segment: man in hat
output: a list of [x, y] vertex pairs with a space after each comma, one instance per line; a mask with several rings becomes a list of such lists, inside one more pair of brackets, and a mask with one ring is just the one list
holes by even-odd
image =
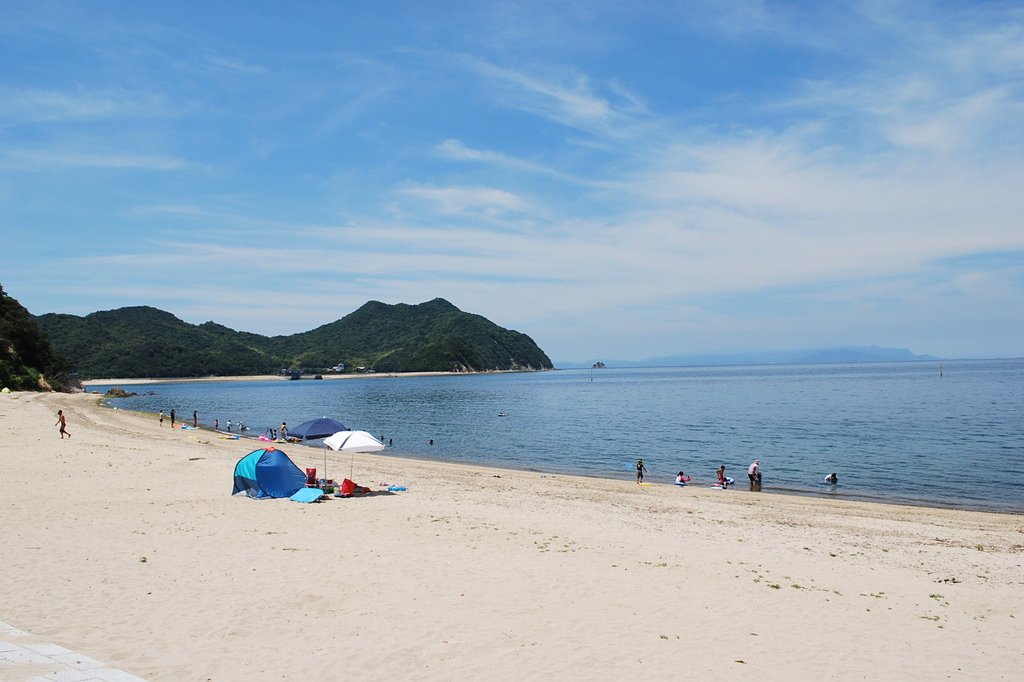
[[748, 476], [752, 490], [760, 488], [762, 478], [760, 468], [760, 459], [755, 459], [748, 469]]

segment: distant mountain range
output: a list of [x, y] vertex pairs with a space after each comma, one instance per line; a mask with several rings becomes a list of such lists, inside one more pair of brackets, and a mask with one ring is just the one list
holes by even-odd
[[534, 370], [552, 369], [551, 361], [529, 336], [497, 325], [481, 316], [464, 312], [446, 300], [438, 298], [418, 305], [389, 305], [372, 300], [345, 317], [312, 330], [291, 335], [271, 337], [236, 331], [214, 322], [192, 325], [165, 311], [145, 306], [96, 312], [83, 317], [51, 313], [34, 318], [48, 335], [58, 353], [72, 362], [82, 378], [117, 377], [187, 377], [267, 374], [290, 368], [320, 373], [336, 366], [375, 372]]
[[[916, 354], [907, 349], [868, 346], [864, 347], [842, 347], [799, 350], [717, 354], [676, 355], [639, 360], [601, 359], [606, 367], [658, 367], [681, 366], [714, 366], [780, 364], [817, 364], [916, 361], [936, 361], [940, 359], [929, 355]], [[594, 366], [594, 361], [560, 361], [554, 364], [560, 369], [587, 368]]]

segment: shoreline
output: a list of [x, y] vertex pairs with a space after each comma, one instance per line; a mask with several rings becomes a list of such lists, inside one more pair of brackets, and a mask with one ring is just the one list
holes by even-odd
[[[703, 482], [683, 486], [661, 481], [647, 481], [643, 485], [648, 488], [668, 491], [677, 490], [699, 490], [715, 496], [724, 493], [746, 495], [756, 498], [763, 495], [785, 499], [807, 500], [824, 504], [850, 504], [870, 507], [876, 505], [902, 511], [920, 510], [1004, 516], [1024, 520], [1024, 511], [968, 508], [953, 506], [939, 506], [909, 501], [895, 502], [872, 498], [860, 498], [853, 495], [833, 496], [810, 492], [804, 493], [795, 489], [773, 489], [752, 491], [735, 484], [722, 492]], [[506, 466], [495, 463], [470, 462], [433, 457], [423, 457], [408, 453], [391, 454], [386, 449], [368, 456], [382, 457], [400, 463], [434, 465], [443, 468], [482, 469], [492, 473], [533, 475], [542, 478], [573, 480], [577, 482], [599, 482], [614, 484], [636, 485], [632, 476], [622, 478]], [[282, 443], [262, 441], [256, 436], [217, 430], [211, 425], [200, 423], [199, 429], [186, 429], [161, 427], [161, 430], [184, 433], [189, 438], [208, 435], [226, 443], [283, 446], [298, 452], [319, 453], [312, 458], [322, 456], [324, 449], [314, 444], [299, 442]], [[55, 393], [50, 395], [85, 395], [98, 410], [114, 412], [139, 420], [139, 425], [149, 425], [149, 420], [157, 420], [158, 413], [109, 406], [103, 394], [84, 392], [80, 394], [63, 394]], [[32, 395], [35, 393], [16, 392], [10, 395]], [[238, 436], [237, 440], [221, 438], [223, 436]], [[1020, 532], [1024, 535], [1024, 522]], [[434, 376], [432, 372], [423, 376]]]
[[[29, 633], [28, 640], [57, 644], [148, 679], [274, 680], [355, 668], [373, 679], [549, 678], [571, 680], [613, 676], [634, 679], [752, 675], [778, 678], [1013, 678], [1024, 665], [1024, 519], [1015, 515], [780, 495], [735, 494], [706, 488], [659, 485], [366, 454], [346, 455], [295, 447], [284, 450], [299, 468], [328, 466], [327, 477], [352, 479], [379, 491], [385, 482], [407, 486], [409, 491], [304, 504], [231, 497], [232, 466], [251, 449], [245, 441], [219, 440], [213, 432], [163, 428], [145, 413], [103, 408], [94, 394], [17, 394], [0, 397], [0, 424], [10, 449], [0, 483], [0, 544], [8, 549], [0, 592], [0, 621]], [[51, 670], [7, 667], [0, 658], [0, 679], [47, 675]], [[67, 413], [72, 440], [61, 440], [52, 426], [57, 408]], [[251, 657], [253, 651], [289, 651], [288, 655]]]
[[[943, 505], [942, 500], [920, 499], [907, 499], [893, 500], [869, 493], [843, 492], [818, 492], [811, 489], [787, 488], [771, 488], [755, 491], [744, 488], [741, 483], [731, 485], [729, 491], [762, 495], [773, 495], [809, 498], [827, 501], [849, 501], [867, 504], [879, 504], [913, 508], [965, 511], [1024, 516], [1024, 509], [1018, 509], [1008, 505], [974, 506], [950, 502]], [[633, 480], [632, 476], [613, 477], [596, 474], [581, 474], [565, 471], [530, 468], [520, 468], [496, 462], [472, 462], [434, 457], [421, 456], [411, 453], [391, 454], [386, 448], [383, 452], [385, 456], [446, 465], [460, 465], [486, 467], [500, 471], [534, 473], [551, 476], [569, 476], [604, 481], [628, 482]], [[110, 406], [102, 393], [86, 393], [96, 398], [103, 409], [115, 410], [138, 415], [142, 418], [156, 418], [159, 413]], [[217, 431], [212, 424], [200, 422], [200, 426], [203, 431], [224, 436], [228, 435], [239, 436], [239, 442], [265, 443], [256, 435], [247, 435], [235, 432]], [[703, 480], [683, 487], [690, 488], [710, 488], [710, 484]], [[670, 482], [651, 480], [650, 485], [676, 487]], [[300, 443], [288, 444], [307, 448], [316, 446]], [[422, 376], [435, 376], [428, 373]]]
[[[267, 375], [243, 375], [196, 377], [156, 378], [122, 378], [90, 379], [81, 381], [83, 387], [125, 385], [139, 385], [169, 383], [191, 383], [269, 381], [290, 381], [290, 377], [274, 374]], [[314, 374], [303, 374], [300, 380], [305, 381], [362, 379], [367, 378], [407, 378], [485, 375], [550, 371], [557, 371], [555, 367], [549, 370], [492, 370], [476, 372], [448, 372], [440, 371], [418, 372], [399, 372], [328, 374], [321, 374], [322, 379], [314, 379]]]

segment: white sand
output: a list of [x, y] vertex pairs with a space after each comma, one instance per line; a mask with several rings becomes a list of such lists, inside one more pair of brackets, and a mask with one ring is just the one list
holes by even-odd
[[[96, 407], [95, 396], [20, 393], [0, 397], [0, 428], [5, 444], [0, 482], [0, 621], [148, 679], [277, 680], [355, 677], [373, 679], [665, 679], [753, 677], [764, 679], [1021, 679], [1024, 658], [1024, 517], [792, 497], [534, 474], [369, 455], [356, 456], [354, 480], [367, 486], [385, 482], [409, 486], [409, 492], [308, 505], [230, 497], [233, 464], [256, 444], [159, 426], [154, 418]], [[323, 466], [323, 451], [292, 446], [285, 449], [298, 466]], [[66, 411], [72, 439], [61, 441], [53, 424], [58, 407]], [[348, 457], [331, 454], [330, 476], [347, 475]], [[7, 666], [0, 679], [21, 679], [38, 673]]]
[[[109, 378], [91, 379], [81, 382], [86, 388], [96, 386], [131, 386], [158, 383], [188, 383], [221, 382], [278, 381], [290, 381], [289, 377], [273, 374], [268, 375], [251, 375], [172, 378]], [[385, 372], [330, 374], [321, 374], [322, 380], [340, 380], [355, 379], [432, 377], [443, 376], [460, 376], [466, 373], [431, 371], [409, 372], [397, 373]], [[521, 370], [495, 370], [486, 372], [477, 372], [477, 374], [492, 374], [525, 373]], [[303, 381], [314, 380], [314, 374], [309, 373], [301, 375]]]

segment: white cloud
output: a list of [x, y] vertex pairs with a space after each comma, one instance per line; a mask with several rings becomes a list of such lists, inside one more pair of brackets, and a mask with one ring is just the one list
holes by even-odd
[[[496, 65], [478, 58], [464, 57], [461, 62], [493, 84], [495, 96], [498, 100], [510, 106], [541, 116], [565, 126], [585, 131], [616, 137], [621, 130], [618, 124], [622, 116], [606, 98], [595, 93], [588, 76], [571, 69], [563, 69], [562, 77], [540, 77], [521, 70]], [[615, 93], [620, 94], [623, 88], [618, 87]], [[635, 109], [636, 102], [628, 102]]]
[[188, 162], [175, 157], [112, 152], [104, 152], [14, 149], [7, 152], [0, 160], [0, 165], [24, 169], [35, 170], [53, 168], [82, 168], [169, 171], [181, 170], [189, 167]]
[[[1019, 11], [993, 21], [969, 8], [955, 14], [896, 2], [796, 11], [769, 2], [689, 4], [680, 12], [726, 60], [764, 54], [767, 88], [751, 72], [723, 85], [714, 108], [701, 101], [700, 83], [649, 83], [648, 74], [631, 72], [597, 38], [614, 36], [619, 50], [650, 46], [654, 58], [683, 60], [685, 54], [601, 24], [576, 53], [550, 41], [546, 51], [518, 52], [509, 48], [530, 36], [529, 26], [518, 28], [503, 49], [454, 58], [425, 46], [335, 55], [304, 45], [253, 60], [244, 47], [221, 54], [207, 36], [175, 65], [188, 87], [158, 77], [159, 96], [130, 88], [6, 87], [0, 95], [0, 121], [22, 125], [37, 137], [5, 144], [0, 170], [168, 170], [127, 200], [113, 188], [92, 220], [137, 223], [151, 239], [133, 242], [94, 240], [99, 256], [70, 261], [70, 270], [161, 284], [126, 288], [113, 280], [94, 290], [175, 302], [176, 310], [250, 330], [257, 317], [302, 330], [342, 315], [368, 299], [413, 302], [438, 296], [552, 342], [552, 356], [651, 355], [684, 351], [851, 334], [927, 338], [901, 319], [939, 330], [942, 306], [955, 299], [958, 314], [1020, 308], [1020, 277], [960, 262], [969, 254], [1024, 251], [1024, 91], [1024, 44]], [[108, 141], [94, 125], [124, 121], [149, 135], [149, 119], [203, 89], [218, 93], [192, 112], [214, 117], [159, 122], [160, 147], [139, 146], [139, 138], [115, 130]], [[7, 196], [20, 196], [28, 175], [9, 171], [0, 180]], [[279, 278], [253, 281], [252, 264], [264, 265]], [[771, 302], [761, 313], [741, 309], [746, 298]], [[814, 62], [814, 69], [792, 66], [794, 52]], [[165, 51], [181, 35], [169, 30], [160, 43]], [[188, 227], [189, 241], [175, 239], [180, 224]], [[193, 90], [197, 64], [206, 78]], [[196, 173], [216, 163], [218, 174]]]
[[421, 200], [433, 205], [441, 212], [447, 214], [458, 214], [474, 211], [522, 211], [528, 207], [528, 203], [515, 194], [501, 189], [489, 187], [448, 186], [450, 187], [412, 187], [402, 190], [402, 194]]
[[554, 178], [563, 181], [578, 185], [601, 186], [602, 182], [579, 175], [573, 175], [562, 172], [546, 165], [508, 155], [503, 153], [490, 150], [477, 149], [465, 146], [461, 141], [454, 139], [446, 139], [437, 146], [438, 153], [442, 156], [453, 160], [477, 162], [507, 169]]
[[110, 90], [74, 91], [2, 88], [0, 92], [0, 120], [14, 121], [51, 122], [65, 120], [123, 119], [133, 117], [169, 116], [175, 113], [160, 96], [150, 93], [117, 89]]

